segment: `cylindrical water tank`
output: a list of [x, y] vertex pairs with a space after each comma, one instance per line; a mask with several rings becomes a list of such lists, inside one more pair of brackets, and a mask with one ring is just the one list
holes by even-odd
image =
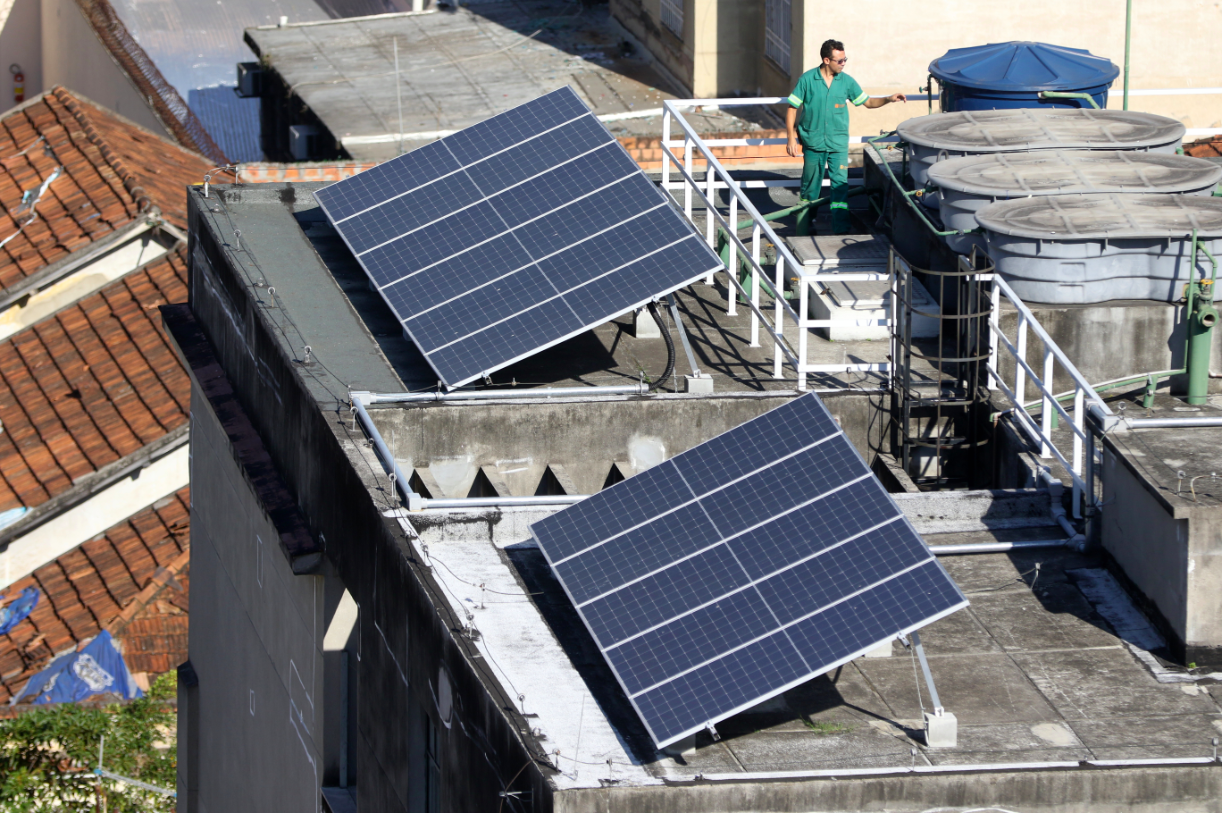
[[958, 156], [1056, 149], [1082, 150], [1107, 149], [1137, 150], [1175, 153], [1186, 131], [1184, 125], [1174, 119], [1135, 111], [1046, 109], [1015, 109], [935, 114], [908, 119], [899, 125], [898, 133], [909, 154], [909, 171], [918, 189], [927, 183], [929, 167], [938, 161]]
[[1216, 256], [1222, 255], [1222, 198], [1206, 196], [1151, 194], [1092, 194], [1041, 196], [992, 203], [976, 212], [976, 220], [985, 231], [988, 250], [997, 270], [1023, 300], [1053, 304], [1088, 304], [1112, 300], [1145, 299], [1173, 302], [1183, 298], [1185, 285], [1193, 275], [1210, 275], [1211, 267], [1203, 253], [1198, 258], [1198, 268], [1191, 268], [1191, 232]]
[[[1209, 195], [1222, 179], [1222, 166], [1206, 160], [1168, 153], [1098, 150], [1086, 151], [1042, 150], [1023, 153], [999, 153], [954, 158], [934, 164], [929, 171], [929, 180], [937, 189], [942, 220], [948, 229], [967, 231], [977, 228], [976, 212], [988, 204], [1001, 200], [1051, 195], [1109, 193], [1131, 194], [1148, 193]], [[966, 254], [975, 245], [985, 249], [983, 236], [976, 234], [950, 235], [946, 240], [953, 250]]]
[[951, 50], [929, 64], [929, 71], [938, 81], [941, 87], [940, 106], [943, 112], [1041, 107], [1091, 108], [1090, 103], [1083, 99], [1040, 99], [1039, 94], [1048, 91], [1090, 94], [1100, 109], [1106, 107], [1108, 89], [1119, 73], [1118, 67], [1108, 59], [1093, 55], [1085, 50], [1034, 42], [1013, 41]]

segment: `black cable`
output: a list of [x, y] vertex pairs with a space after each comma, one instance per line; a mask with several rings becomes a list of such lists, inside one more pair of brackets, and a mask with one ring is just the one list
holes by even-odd
[[666, 344], [668, 355], [667, 365], [662, 375], [648, 387], [648, 391], [652, 392], [660, 388], [671, 376], [674, 370], [675, 362], [675, 346], [668, 327], [664, 322], [655, 302], [649, 302], [648, 309], [650, 314], [656, 323]]

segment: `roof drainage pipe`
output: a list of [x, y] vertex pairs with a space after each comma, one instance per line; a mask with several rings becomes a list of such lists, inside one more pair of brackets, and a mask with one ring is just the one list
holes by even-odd
[[416, 393], [385, 393], [351, 392], [354, 404], [359, 400], [365, 405], [384, 403], [445, 402], [476, 400], [500, 400], [529, 398], [584, 397], [648, 394], [649, 384], [640, 383], [632, 385], [512, 389], [504, 390], [482, 390]]
[[928, 545], [931, 554], [938, 556], [996, 553], [1000, 553], [1026, 549], [1066, 547], [1077, 550], [1077, 546], [1072, 537], [1068, 539], [1038, 540], [1021, 540], [1009, 542], [984, 543], [953, 545]]

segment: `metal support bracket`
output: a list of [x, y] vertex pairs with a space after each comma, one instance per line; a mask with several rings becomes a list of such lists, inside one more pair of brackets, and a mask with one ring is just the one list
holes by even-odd
[[700, 377], [700, 371], [697, 365], [689, 340], [684, 323], [681, 318], [677, 305], [677, 298], [673, 295], [667, 295], [666, 300], [672, 316], [676, 325], [680, 340], [688, 360], [693, 377]]
[[918, 632], [913, 631], [910, 635], [916, 653], [928, 688], [933, 706], [933, 713], [937, 716], [941, 716], [944, 712], [926, 657]]

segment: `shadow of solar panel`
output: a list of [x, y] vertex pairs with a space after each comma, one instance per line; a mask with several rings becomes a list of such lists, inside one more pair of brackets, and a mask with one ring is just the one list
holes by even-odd
[[664, 746], [834, 668], [888, 640], [917, 629], [966, 605], [966, 600], [842, 432], [814, 393], [798, 398], [531, 526], [533, 535], [658, 746]]
[[470, 382], [684, 286], [721, 267], [719, 259], [568, 86], [314, 193], [316, 198], [369, 277], [443, 382], [452, 387]]

